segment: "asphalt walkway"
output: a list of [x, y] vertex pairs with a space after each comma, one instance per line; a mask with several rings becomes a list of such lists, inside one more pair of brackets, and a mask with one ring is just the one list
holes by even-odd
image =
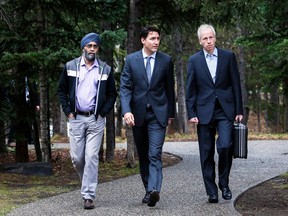
[[[166, 142], [163, 150], [183, 157], [183, 161], [176, 165], [171, 167], [165, 168], [163, 172], [164, 178], [160, 200], [154, 208], [149, 208], [147, 205], [140, 203], [144, 195], [144, 190], [141, 182], [140, 175], [136, 175], [106, 183], [99, 184], [97, 189], [96, 208], [92, 210], [84, 210], [82, 201], [79, 190], [63, 194], [24, 205], [12, 211], [7, 215], [14, 216], [42, 216], [61, 215], [65, 216], [80, 215], [100, 215], [104, 216], [117, 215], [134, 215], [140, 216], [145, 215], [170, 216], [208, 216], [241, 215], [235, 211], [233, 204], [236, 198], [243, 192], [249, 188], [280, 174], [288, 171], [288, 144], [287, 140], [267, 140], [263, 141], [249, 141], [249, 146], [248, 159], [234, 159], [230, 179], [230, 185], [233, 195], [232, 200], [228, 201], [224, 200], [219, 196], [219, 204], [208, 204], [200, 169], [200, 162], [197, 142]], [[117, 144], [117, 148], [125, 148], [123, 145]]]

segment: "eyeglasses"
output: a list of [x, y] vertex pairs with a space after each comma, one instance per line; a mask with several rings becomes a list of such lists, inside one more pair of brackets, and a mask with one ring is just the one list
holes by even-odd
[[90, 49], [93, 47], [94, 49], [98, 49], [96, 48], [100, 47], [96, 44], [87, 44], [86, 47]]

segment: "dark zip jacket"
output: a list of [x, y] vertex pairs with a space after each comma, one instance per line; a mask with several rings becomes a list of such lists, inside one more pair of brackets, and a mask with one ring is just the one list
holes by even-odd
[[[76, 102], [75, 104], [76, 96], [76, 87], [77, 83], [76, 81], [76, 77], [79, 77], [80, 67], [80, 61], [82, 57], [78, 57], [66, 63], [61, 75], [58, 87], [58, 97], [64, 113], [67, 117], [70, 113], [76, 114]], [[115, 101], [117, 96], [117, 92], [115, 87], [115, 83], [112, 70], [111, 72], [111, 67], [101, 60], [97, 59], [99, 66], [99, 77], [100, 83], [98, 83], [98, 87], [96, 100], [96, 104], [94, 112], [97, 120], [98, 115], [105, 117], [110, 111], [114, 106]]]

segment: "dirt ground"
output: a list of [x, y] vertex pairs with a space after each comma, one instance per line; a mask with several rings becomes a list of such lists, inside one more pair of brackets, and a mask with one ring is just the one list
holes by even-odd
[[281, 216], [288, 215], [288, 174], [284, 175], [278, 176], [244, 192], [238, 199], [235, 203], [236, 210], [244, 216]]

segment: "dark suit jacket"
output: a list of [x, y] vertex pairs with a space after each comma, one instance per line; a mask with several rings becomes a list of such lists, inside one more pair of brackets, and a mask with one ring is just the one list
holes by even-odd
[[241, 114], [243, 115], [243, 111], [241, 90], [239, 73], [236, 60], [234, 53], [226, 50], [218, 49], [218, 58], [215, 85], [210, 74], [205, 58], [203, 49], [190, 57], [188, 63], [188, 68], [186, 90], [186, 103], [188, 115], [188, 119], [195, 117], [197, 117], [200, 124], [208, 124], [212, 118], [216, 97], [218, 98], [221, 105], [228, 118], [232, 121], [234, 121], [236, 115]]
[[141, 126], [144, 121], [146, 110], [146, 106], [149, 101], [159, 122], [163, 126], [167, 126], [168, 122], [168, 118], [174, 118], [175, 100], [174, 86], [173, 65], [172, 58], [168, 55], [161, 52], [157, 52], [156, 55], [154, 67], [151, 79], [150, 85], [149, 85], [144, 64], [144, 59], [141, 50], [127, 56], [123, 71], [121, 75], [120, 94], [122, 109], [122, 115], [128, 112], [132, 112], [134, 116], [136, 126]]

